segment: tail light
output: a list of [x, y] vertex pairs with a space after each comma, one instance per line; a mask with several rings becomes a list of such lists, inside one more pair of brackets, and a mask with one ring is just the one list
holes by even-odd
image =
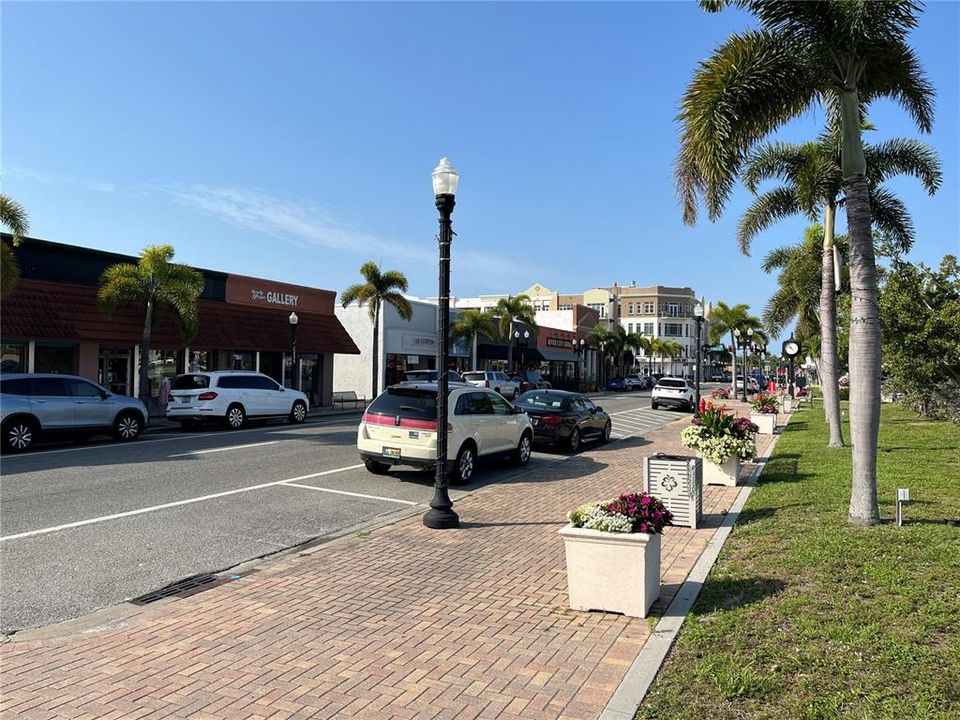
[[437, 431], [437, 421], [405, 418], [377, 413], [364, 413], [361, 420], [361, 423], [382, 425], [402, 428], [433, 431]]
[[541, 418], [541, 424], [548, 426], [554, 426], [559, 425], [563, 422], [561, 416], [557, 415], [546, 415]]
[[198, 400], [203, 401], [215, 400], [218, 396], [217, 392], [209, 391], [202, 393], [198, 396]]

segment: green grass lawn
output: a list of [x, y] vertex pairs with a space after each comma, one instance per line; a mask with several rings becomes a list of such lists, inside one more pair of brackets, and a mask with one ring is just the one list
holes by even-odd
[[[882, 526], [858, 530], [847, 525], [851, 462], [850, 449], [829, 449], [821, 405], [797, 411], [778, 442], [773, 456], [750, 497], [670, 655], [637, 714], [637, 719], [765, 718], [960, 719], [960, 527], [944, 520], [960, 521], [960, 428], [950, 423], [921, 420], [899, 406], [883, 405], [877, 470]], [[907, 524], [901, 528], [894, 523], [896, 487], [910, 487], [913, 502], [906, 507]]]

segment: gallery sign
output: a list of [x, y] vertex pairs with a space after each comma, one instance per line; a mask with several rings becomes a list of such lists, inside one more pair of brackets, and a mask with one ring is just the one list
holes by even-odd
[[228, 275], [226, 285], [226, 294], [225, 298], [228, 303], [268, 308], [325, 314], [333, 314], [334, 292], [235, 275]]
[[402, 349], [405, 354], [417, 354], [432, 355], [436, 353], [437, 347], [437, 341], [435, 336], [418, 335], [407, 333], [403, 333], [401, 337], [401, 345]]

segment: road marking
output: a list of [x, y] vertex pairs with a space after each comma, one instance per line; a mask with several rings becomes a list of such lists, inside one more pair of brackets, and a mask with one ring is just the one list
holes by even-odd
[[343, 472], [364, 467], [363, 463], [292, 478], [235, 489], [207, 495], [124, 512], [21, 533], [0, 537], [0, 542], [56, 532], [57, 531], [129, 517], [169, 508], [181, 506], [251, 491]]
[[313, 490], [317, 491], [381, 501], [391, 502], [414, 506], [421, 504], [417, 502], [379, 496], [365, 494], [312, 486], [300, 484], [293, 482], [285, 482], [280, 484], [282, 486], [293, 487]]
[[256, 443], [201, 450], [194, 451], [169, 455], [168, 458], [191, 457], [191, 456], [228, 451], [236, 450], [275, 444], [281, 441], [266, 441], [264, 442]]

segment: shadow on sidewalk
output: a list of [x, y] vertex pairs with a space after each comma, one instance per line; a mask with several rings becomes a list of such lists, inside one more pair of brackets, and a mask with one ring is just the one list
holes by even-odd
[[[782, 580], [757, 576], [743, 578], [710, 579], [705, 583], [694, 583], [693, 592], [700, 593], [690, 612], [691, 615], [705, 615], [718, 611], [729, 611], [755, 603], [776, 595], [783, 591], [787, 585]], [[665, 605], [671, 602], [678, 592], [683, 583], [666, 583], [662, 585], [661, 595], [653, 609], [655, 613], [663, 606], [662, 618], [674, 616]]]

